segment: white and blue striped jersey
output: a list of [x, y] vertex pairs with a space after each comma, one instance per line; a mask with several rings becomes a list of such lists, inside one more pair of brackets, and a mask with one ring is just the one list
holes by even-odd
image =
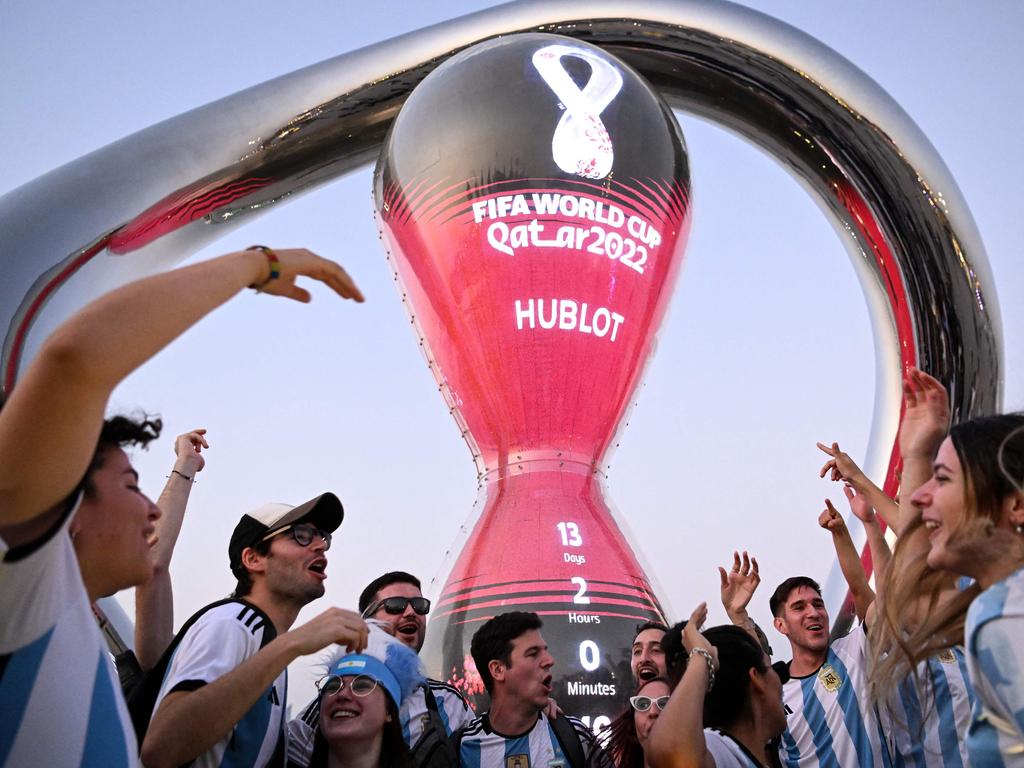
[[[475, 714], [462, 694], [454, 686], [428, 678], [426, 685], [437, 706], [439, 716], [445, 727], [448, 736], [474, 719]], [[416, 745], [429, 719], [424, 687], [420, 687], [404, 700], [400, 709], [400, 713], [403, 735], [410, 746]]]
[[792, 678], [783, 686], [783, 699], [787, 713], [787, 728], [782, 736], [779, 752], [781, 763], [788, 768], [835, 767], [883, 768], [890, 765], [888, 751], [884, 745], [875, 708], [868, 702], [867, 687], [866, 628], [862, 625], [846, 636], [832, 643], [824, 663], [816, 672], [801, 678]]
[[[474, 714], [464, 696], [453, 686], [429, 678], [424, 686], [420, 686], [404, 699], [400, 707], [400, 717], [403, 735], [410, 748], [417, 743], [429, 718], [425, 695], [428, 689], [437, 706], [438, 714], [445, 727], [447, 736], [473, 720]], [[290, 720], [287, 725], [289, 762], [308, 767], [312, 754], [315, 733], [319, 725], [319, 699], [314, 699], [304, 708], [299, 716]]]
[[706, 748], [713, 760], [716, 768], [760, 768], [761, 763], [752, 757], [745, 748], [730, 736], [721, 731], [711, 728], [705, 728], [704, 733]]
[[956, 646], [937, 655], [919, 665], [917, 679], [910, 675], [897, 686], [886, 705], [880, 708], [880, 717], [894, 766], [898, 768], [967, 768], [971, 765], [964, 738], [971, 716], [973, 690], [969, 681], [964, 651]]
[[[154, 717], [166, 695], [178, 691], [193, 691], [220, 678], [257, 653], [262, 648], [264, 632], [276, 632], [263, 612], [244, 602], [231, 602], [209, 609], [189, 628], [171, 657], [154, 708]], [[280, 743], [283, 757], [283, 722], [286, 703], [287, 671], [283, 670], [271, 686], [264, 692], [232, 730], [212, 748], [198, 757], [192, 764], [195, 768], [261, 768], [270, 764]]]
[[73, 511], [43, 537], [32, 544], [11, 548], [0, 538], [0, 717], [0, 767], [41, 766], [60, 768], [67, 766], [138, 766], [137, 742], [114, 667], [90, 606], [68, 530]]
[[[551, 723], [543, 713], [538, 713], [538, 721], [528, 732], [517, 736], [507, 736], [494, 731], [486, 714], [470, 723], [462, 732], [459, 757], [461, 768], [569, 768], [569, 762], [560, 745]], [[594, 735], [579, 719], [568, 717], [587, 757], [598, 750]]]
[[965, 628], [967, 665], [975, 692], [975, 704], [967, 739], [967, 745], [975, 768], [1000, 768], [1004, 766], [1024, 767], [1024, 567], [983, 592], [973, 601], [969, 609]]

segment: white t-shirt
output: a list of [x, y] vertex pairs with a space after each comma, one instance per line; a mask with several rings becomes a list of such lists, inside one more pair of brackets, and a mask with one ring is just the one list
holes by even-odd
[[[257, 653], [262, 646], [264, 632], [274, 632], [271, 622], [261, 610], [240, 601], [220, 605], [205, 612], [187, 632], [172, 655], [157, 698], [154, 716], [167, 694], [176, 691], [192, 691], [223, 676]], [[229, 733], [211, 749], [197, 758], [193, 764], [194, 768], [219, 768], [224, 765], [236, 768], [261, 768], [270, 764], [278, 745], [284, 750], [283, 720], [286, 707], [287, 670], [284, 670]]]
[[787, 730], [783, 733], [779, 752], [780, 760], [785, 768], [816, 768], [820, 766], [858, 766], [862, 768], [879, 768], [890, 765], [888, 751], [883, 742], [875, 709], [869, 704], [867, 692], [866, 628], [862, 625], [846, 636], [832, 643], [824, 663], [815, 673], [801, 678], [792, 678], [783, 686], [783, 699], [787, 714]]
[[39, 541], [13, 550], [0, 538], [0, 767], [43, 766], [50, 768], [93, 765], [115, 768], [138, 765], [137, 743], [114, 667], [90, 606], [68, 530], [73, 511]]

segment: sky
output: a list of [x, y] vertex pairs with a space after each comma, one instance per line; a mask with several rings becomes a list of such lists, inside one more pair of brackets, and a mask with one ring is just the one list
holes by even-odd
[[[794, 568], [823, 579], [832, 567], [832, 544], [815, 523], [827, 495], [840, 502], [842, 491], [816, 476], [824, 459], [814, 442], [838, 440], [855, 459], [865, 456], [874, 394], [874, 351], [863, 295], [839, 237], [808, 195], [771, 157], [712, 125], [679, 113], [692, 163], [693, 225], [684, 268], [634, 412], [609, 465], [608, 498], [624, 520], [673, 620], [708, 599], [712, 624], [725, 618], [717, 602], [717, 565], [727, 563], [734, 548], [757, 554], [764, 581], [751, 612], [763, 626], [770, 625], [767, 596]], [[201, 259], [256, 243], [308, 247], [345, 265], [368, 297], [365, 306], [341, 302], [316, 287], [309, 307], [247, 292], [213, 314], [125, 381], [112, 398], [112, 411], [143, 409], [163, 415], [166, 435], [134, 458], [145, 491], [156, 497], [173, 462], [173, 436], [198, 425], [209, 429], [208, 464], [195, 487], [172, 569], [178, 621], [232, 589], [225, 544], [240, 514], [269, 500], [299, 503], [327, 489], [338, 493], [348, 513], [332, 549], [326, 600], [305, 608], [300, 623], [330, 604], [353, 606], [363, 585], [386, 569], [419, 573], [428, 592], [460, 530], [471, 519], [477, 494], [474, 464], [422, 358], [375, 234], [368, 167], [255, 219], [195, 256]], [[0, 4], [0, 97], [1, 195], [92, 150], [172, 116], [309, 64], [490, 5], [483, 2], [356, 4], [314, 0], [288, 8], [263, 0], [175, 4], [6, 0]], [[1006, 361], [1004, 408], [1024, 409], [1024, 267], [1014, 210], [1024, 159], [1017, 128], [1021, 124], [1024, 5], [1010, 0], [973, 4], [917, 0], [847, 4], [752, 0], [746, 4], [815, 36], [863, 70], [899, 102], [944, 158], [971, 209], [985, 243], [1000, 298]], [[316, 673], [303, 661], [292, 672], [292, 702], [305, 701]], [[769, 630], [775, 649], [785, 655], [784, 639]]]

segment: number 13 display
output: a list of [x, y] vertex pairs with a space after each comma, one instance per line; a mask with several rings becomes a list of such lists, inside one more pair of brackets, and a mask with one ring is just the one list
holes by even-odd
[[670, 111], [637, 74], [600, 48], [557, 36], [530, 34], [485, 41], [448, 60], [417, 86], [393, 124], [376, 170], [374, 191], [380, 229], [427, 360], [477, 462], [483, 499], [480, 514], [437, 599], [424, 653], [434, 675], [450, 680], [484, 707], [487, 698], [468, 653], [471, 635], [488, 617], [510, 610], [536, 611], [544, 621], [543, 633], [556, 660], [554, 696], [566, 712], [583, 716], [599, 727], [633, 692], [628, 658], [636, 624], [664, 617], [647, 579], [603, 499], [601, 466], [637, 385], [678, 274], [689, 226], [689, 169], [681, 132]]

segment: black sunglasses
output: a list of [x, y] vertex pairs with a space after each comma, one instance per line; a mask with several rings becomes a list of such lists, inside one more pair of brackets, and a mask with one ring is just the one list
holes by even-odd
[[425, 616], [429, 613], [431, 605], [430, 600], [424, 597], [406, 597], [396, 596], [381, 599], [370, 605], [362, 614], [363, 618], [370, 617], [382, 608], [390, 615], [401, 615], [410, 604], [415, 613], [421, 616]]

